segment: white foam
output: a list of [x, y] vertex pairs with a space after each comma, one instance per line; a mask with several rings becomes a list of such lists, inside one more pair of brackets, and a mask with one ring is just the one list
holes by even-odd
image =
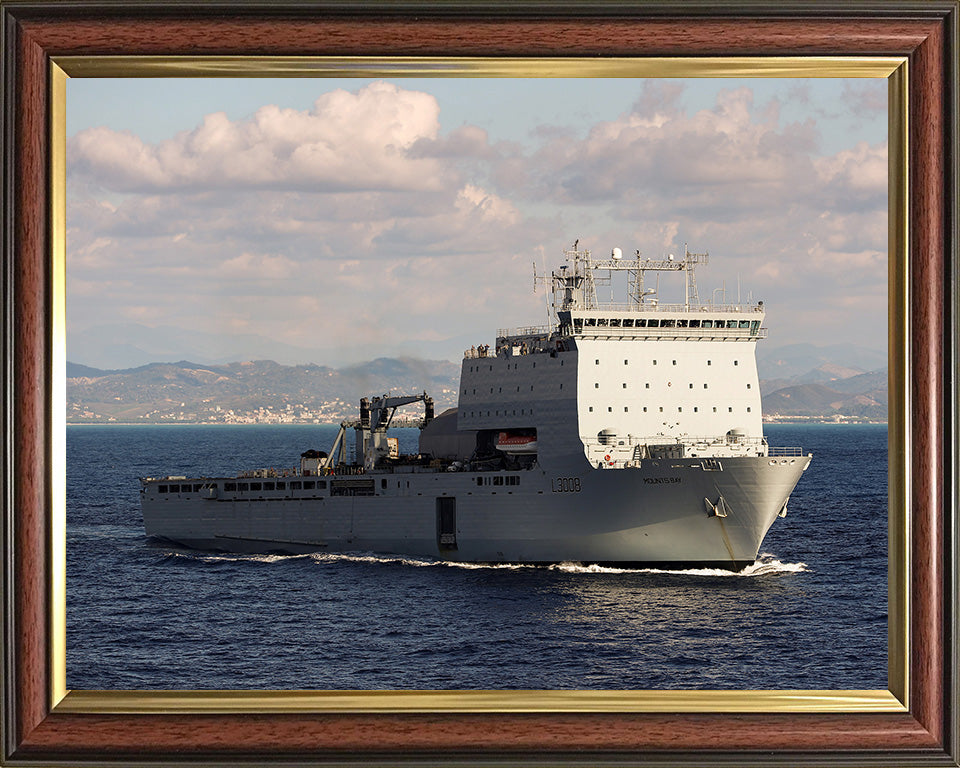
[[176, 550], [167, 552], [167, 556], [210, 562], [250, 562], [271, 563], [289, 560], [302, 559], [312, 557], [308, 554], [293, 555], [271, 554], [228, 554], [224, 553], [220, 554]]
[[378, 554], [365, 552], [343, 553], [314, 553], [293, 555], [271, 554], [217, 554], [196, 552], [172, 551], [168, 555], [209, 562], [248, 562], [271, 563], [308, 558], [319, 564], [343, 562], [354, 563], [402, 565], [412, 567], [447, 567], [468, 570], [516, 570], [541, 569], [573, 574], [660, 574], [670, 576], [745, 577], [778, 575], [810, 571], [805, 563], [784, 563], [769, 553], [762, 553], [755, 563], [738, 572], [721, 569], [697, 568], [686, 569], [622, 568], [569, 562], [546, 565], [537, 565], [517, 563], [470, 563]]

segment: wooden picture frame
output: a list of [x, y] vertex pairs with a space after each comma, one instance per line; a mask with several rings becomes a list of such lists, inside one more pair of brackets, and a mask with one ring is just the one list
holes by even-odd
[[[957, 256], [957, 2], [891, 3], [886, 5], [802, 3], [713, 7], [709, 5], [405, 5], [140, 2], [134, 4], [0, 0], [3, 41], [3, 156], [4, 588], [3, 761], [19, 765], [79, 762], [203, 761], [208, 764], [274, 760], [345, 764], [437, 763], [520, 764], [907, 764], [958, 765], [956, 384]], [[64, 319], [51, 264], [64, 203], [51, 179], [63, 161], [51, 107], [63, 96], [57, 61], [71, 57], [294, 57], [302, 55], [348, 57], [736, 57], [755, 62], [767, 57], [901, 57], [907, 62], [895, 87], [905, 89], [907, 174], [902, 189], [890, 189], [910, 215], [890, 230], [904, 236], [908, 272], [891, 276], [891, 293], [903, 292], [906, 335], [903, 341], [906, 381], [890, 395], [901, 398], [902, 446], [910, 446], [901, 491], [907, 511], [903, 649], [907, 660], [900, 706], [851, 707], [851, 711], [758, 712], [755, 708], [677, 707], [666, 694], [656, 707], [554, 707], [547, 692], [539, 693], [542, 705], [513, 710], [479, 707], [474, 711], [424, 707], [378, 709], [356, 699], [342, 710], [263, 706], [268, 697], [234, 695], [226, 707], [180, 693], [106, 702], [96, 695], [63, 699], [57, 672], [56, 603], [63, 583], [50, 533], [63, 490], [56, 484], [57, 406], [64, 387], [50, 345]]]

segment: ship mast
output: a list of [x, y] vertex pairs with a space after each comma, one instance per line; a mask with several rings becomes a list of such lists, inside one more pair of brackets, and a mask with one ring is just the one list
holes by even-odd
[[648, 297], [653, 297], [652, 302], [657, 302], [657, 288], [645, 289], [645, 272], [683, 272], [685, 283], [685, 307], [698, 306], [699, 300], [695, 272], [697, 266], [708, 263], [709, 253], [691, 253], [685, 245], [683, 259], [679, 260], [672, 254], [665, 258], [658, 259], [642, 258], [640, 250], [635, 250], [636, 259], [624, 260], [620, 248], [613, 248], [609, 259], [594, 260], [590, 250], [579, 250], [579, 240], [575, 240], [573, 249], [564, 250], [564, 257], [568, 263], [553, 271], [549, 278], [534, 276], [534, 285], [550, 282], [554, 298], [552, 306], [555, 314], [564, 311], [600, 308], [600, 302], [597, 296], [597, 285], [610, 285], [613, 272], [627, 272], [631, 306], [642, 310]]

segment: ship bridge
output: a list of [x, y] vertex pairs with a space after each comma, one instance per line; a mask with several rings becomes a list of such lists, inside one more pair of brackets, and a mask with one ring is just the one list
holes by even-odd
[[[644, 258], [637, 250], [634, 258], [624, 258], [619, 248], [614, 248], [610, 259], [594, 260], [590, 251], [577, 249], [563, 251], [567, 262], [548, 276], [534, 276], [535, 283], [549, 283], [553, 293], [554, 325], [498, 329], [493, 355], [510, 357], [518, 355], [561, 352], [571, 348], [577, 339], [607, 340], [756, 341], [766, 337], [763, 302], [700, 301], [696, 280], [696, 267], [708, 263], [709, 253], [693, 253], [685, 248], [682, 260], [672, 256], [662, 259]], [[656, 273], [658, 286], [660, 273], [681, 273], [684, 280], [684, 303], [661, 303], [648, 273]], [[613, 273], [625, 272], [628, 280], [629, 301], [620, 303], [599, 301], [596, 287], [611, 284]], [[491, 356], [490, 350], [482, 347], [465, 351], [466, 358]]]

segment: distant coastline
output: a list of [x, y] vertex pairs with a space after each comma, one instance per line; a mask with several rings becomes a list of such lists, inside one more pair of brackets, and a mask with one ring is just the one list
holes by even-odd
[[[85, 421], [67, 420], [66, 426], [231, 426], [313, 426], [322, 427], [339, 426], [339, 422], [322, 422], [304, 421], [282, 422], [228, 422], [206, 421], [163, 421], [151, 422], [97, 421], [89, 420]], [[797, 425], [801, 424], [822, 425], [888, 425], [887, 420], [871, 420], [852, 418], [832, 419], [795, 417], [797, 418], [763, 419], [764, 425], [777, 425], [782, 424]], [[395, 422], [392, 428], [416, 428], [415, 424], [411, 423]]]
[[[458, 405], [461, 362], [401, 357], [377, 359], [339, 369], [317, 364], [283, 365], [266, 359], [213, 365], [192, 362], [158, 363], [122, 370], [102, 370], [68, 361], [66, 419], [68, 424], [335, 424], [357, 418], [359, 398], [387, 393], [412, 394], [427, 392], [434, 400], [437, 413]], [[791, 345], [758, 353], [759, 384], [766, 423], [887, 423], [888, 389], [884, 355], [844, 346]]]

